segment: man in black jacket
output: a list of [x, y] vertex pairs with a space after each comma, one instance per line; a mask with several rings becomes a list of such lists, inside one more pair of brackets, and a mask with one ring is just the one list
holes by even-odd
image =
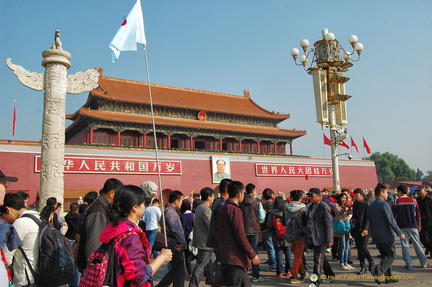
[[99, 237], [102, 231], [108, 224], [110, 222], [108, 218], [108, 205], [113, 202], [115, 192], [124, 185], [119, 179], [111, 178], [104, 183], [104, 187], [100, 190], [100, 194], [97, 200], [92, 203], [86, 210], [86, 214], [81, 228], [77, 261], [78, 269], [81, 273], [85, 269], [87, 262], [86, 262], [91, 253], [98, 249], [101, 244]]
[[[321, 200], [321, 191], [317, 188], [311, 188], [307, 194], [311, 203], [308, 207], [308, 218], [306, 230], [305, 242], [309, 248], [314, 251], [313, 259], [314, 263], [313, 273], [317, 275], [316, 281], [312, 282], [310, 286], [320, 286], [321, 274], [325, 264], [326, 265], [330, 266], [325, 256], [326, 248], [333, 246], [333, 226], [330, 208], [326, 203]], [[334, 280], [330, 277], [325, 279], [326, 284]]]
[[[259, 234], [261, 233], [261, 229], [260, 222], [263, 222], [265, 218], [265, 213], [261, 203], [259, 200], [255, 198], [256, 188], [254, 184], [250, 183], [245, 187], [246, 193], [242, 202], [239, 204], [242, 210], [243, 214], [246, 236], [250, 244], [256, 253], [258, 254]], [[265, 280], [260, 276], [259, 265], [252, 265], [252, 282], [261, 282]]]
[[421, 223], [420, 238], [422, 243], [428, 251], [432, 253], [432, 198], [427, 191], [429, 188], [425, 186], [420, 186], [417, 190], [419, 196], [418, 201], [420, 211], [421, 219]]
[[207, 247], [217, 248], [218, 226], [217, 218], [217, 214], [219, 209], [225, 202], [229, 195], [228, 194], [228, 185], [233, 181], [230, 179], [225, 178], [227, 179], [222, 179], [219, 186], [219, 197], [215, 199], [212, 208], [212, 213], [210, 221], [208, 237], [207, 238]]
[[274, 201], [273, 198], [274, 193], [272, 189], [268, 188], [265, 188], [262, 193], [262, 197], [261, 202], [266, 213], [266, 217], [263, 224], [261, 229], [262, 233], [262, 238], [264, 246], [267, 252], [268, 258], [268, 262], [270, 270], [276, 270], [276, 253], [272, 238], [272, 231], [269, 230], [267, 226], [267, 217], [269, 213], [273, 208]]
[[360, 271], [356, 274], [361, 275], [366, 272], [365, 259], [367, 259], [369, 264], [369, 270], [373, 267], [374, 263], [369, 251], [367, 247], [370, 237], [369, 228], [368, 213], [367, 213], [369, 205], [368, 202], [364, 198], [364, 192], [361, 188], [354, 189], [354, 195], [353, 212], [351, 220], [351, 234], [355, 241], [356, 248], [358, 252], [358, 256], [360, 263]]

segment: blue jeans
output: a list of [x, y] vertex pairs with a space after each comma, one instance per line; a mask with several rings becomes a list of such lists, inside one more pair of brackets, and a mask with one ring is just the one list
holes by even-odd
[[[286, 273], [290, 271], [292, 263], [291, 246], [287, 246], [285, 247], [281, 246], [276, 248], [276, 254], [277, 262], [276, 273]], [[285, 268], [283, 268], [283, 258], [285, 255]]]
[[[154, 243], [158, 230], [156, 229], [153, 230], [147, 230], [145, 231], [148, 241], [150, 245], [150, 249], [151, 251], [154, 244]], [[156, 251], [152, 251], [153, 254], [156, 258], [159, 254], [160, 253]]]
[[145, 231], [148, 241], [150, 245], [150, 249], [152, 249], [158, 230], [156, 229], [152, 230], [147, 230]]
[[269, 265], [271, 268], [276, 269], [276, 254], [275, 249], [273, 243], [272, 237], [272, 233], [271, 231], [267, 231], [262, 233], [262, 238], [264, 245], [265, 248], [267, 252], [268, 257]]
[[350, 242], [349, 234], [345, 234], [343, 237], [339, 238], [339, 259], [341, 264], [348, 264], [349, 252], [349, 240]]
[[426, 257], [424, 253], [420, 242], [419, 233], [417, 228], [404, 228], [400, 230], [402, 231], [402, 232], [405, 236], [405, 240], [401, 240], [401, 244], [402, 252], [403, 259], [406, 264], [406, 265], [410, 266], [412, 265], [412, 261], [409, 250], [409, 246], [410, 238], [415, 251], [418, 258], [419, 258], [421, 266], [422, 266], [426, 265], [427, 261]]
[[[260, 234], [247, 234], [246, 236], [251, 246], [255, 252], [257, 255], [258, 253], [259, 235]], [[259, 264], [257, 265], [252, 265], [252, 277], [256, 278], [260, 277], [259, 268]]]

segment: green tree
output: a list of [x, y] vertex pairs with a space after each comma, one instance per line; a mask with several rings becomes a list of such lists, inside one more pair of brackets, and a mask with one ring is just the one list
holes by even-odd
[[424, 175], [422, 171], [421, 170], [417, 168], [416, 177], [416, 181], [421, 181]]
[[378, 180], [383, 183], [390, 183], [394, 181], [416, 181], [416, 174], [415, 170], [410, 168], [404, 160], [395, 155], [388, 152], [383, 153], [375, 152], [369, 158], [365, 158], [375, 162]]
[[422, 179], [422, 181], [432, 181], [432, 170], [430, 170], [426, 172], [426, 174]]

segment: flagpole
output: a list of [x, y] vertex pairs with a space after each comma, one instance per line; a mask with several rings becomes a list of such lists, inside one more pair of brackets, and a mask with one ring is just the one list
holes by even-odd
[[326, 158], [325, 144], [323, 144], [324, 158]]
[[[156, 129], [155, 124], [155, 119], [149, 71], [148, 59], [146, 49], [146, 40], [144, 26], [144, 20], [142, 11], [141, 0], [136, 0], [136, 2], [125, 19], [109, 45], [109, 47], [112, 51], [112, 62], [116, 63], [122, 51], [136, 51], [137, 49], [136, 43], [140, 43], [143, 44], [143, 49], [144, 53], [149, 97], [150, 103], [152, 124], [154, 140], [156, 160], [158, 180], [158, 184], [160, 191], [160, 200], [162, 207], [162, 215], [163, 227], [165, 227], [164, 206], [162, 190], [163, 190], [161, 178], [161, 170], [159, 158]], [[165, 246], [167, 246], [166, 228], [164, 228], [164, 232]]]
[[160, 192], [161, 211], [162, 223], [164, 226], [163, 231], [165, 246], [169, 246], [167, 244], [167, 239], [165, 221], [164, 207], [162, 182], [161, 178], [160, 165], [158, 148], [156, 128], [155, 123], [155, 119], [153, 105], [152, 93], [151, 88], [151, 84], [149, 72], [148, 59], [146, 49], [146, 45], [144, 45], [144, 51], [146, 70], [147, 80], [148, 84], [148, 88], [150, 103], [152, 123], [154, 141], [156, 162], [157, 166], [158, 184]]

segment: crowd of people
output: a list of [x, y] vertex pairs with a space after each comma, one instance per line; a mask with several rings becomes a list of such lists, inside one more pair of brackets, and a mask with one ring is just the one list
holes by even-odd
[[[119, 180], [114, 178], [107, 179], [99, 193], [91, 192], [80, 198], [80, 203], [72, 203], [63, 220], [60, 215], [61, 206], [54, 197], [49, 198], [40, 213], [28, 209], [28, 195], [21, 193], [5, 193], [9, 182], [16, 182], [18, 178], [5, 176], [0, 170], [0, 248], [5, 268], [0, 267], [0, 287], [8, 287], [10, 282], [17, 286], [37, 286], [28, 265], [36, 266], [39, 254], [38, 242], [39, 226], [24, 214], [29, 213], [35, 215], [54, 228], [61, 229], [63, 225], [68, 226], [64, 236], [69, 240], [76, 265], [75, 277], [67, 284], [72, 287], [79, 286], [81, 275], [87, 267], [89, 256], [103, 244], [113, 244], [115, 261], [115, 286], [152, 286], [154, 275], [164, 263], [168, 264], [166, 273], [156, 286], [161, 287], [182, 287], [187, 283], [192, 287], [197, 287], [203, 279], [206, 266], [211, 262], [217, 261], [221, 264], [226, 286], [246, 286], [266, 280], [260, 274], [263, 264], [258, 256], [260, 242], [266, 250], [268, 269], [274, 271], [275, 276], [287, 278], [286, 282], [290, 284], [303, 283], [308, 279], [311, 287], [334, 281], [337, 277], [325, 253], [331, 253], [332, 260], [338, 261], [341, 272], [351, 270], [360, 275], [370, 271], [377, 284], [398, 282], [392, 276], [391, 267], [396, 254], [394, 233], [400, 238], [405, 269], [410, 270], [415, 266], [409, 252], [411, 242], [422, 268], [428, 268], [427, 254], [432, 251], [432, 197], [427, 186], [421, 186], [413, 193], [404, 185], [397, 186], [397, 195], [390, 194], [385, 185], [379, 183], [373, 191], [366, 192], [361, 189], [323, 192], [318, 188], [312, 188], [307, 191], [292, 190], [286, 198], [283, 194], [277, 195], [269, 188], [265, 188], [259, 198], [256, 185], [223, 178], [215, 190], [206, 186], [197, 194], [186, 195], [178, 190], [164, 190], [169, 193], [167, 204], [162, 208], [160, 199], [156, 198], [157, 186], [151, 182], [144, 182], [141, 186], [125, 185]], [[380, 263], [375, 262], [368, 249], [371, 241], [376, 245], [380, 255]], [[313, 252], [312, 262], [306, 263], [305, 252]], [[22, 248], [28, 256], [28, 264], [18, 247]], [[350, 253], [355, 245], [357, 252], [357, 259]]]

